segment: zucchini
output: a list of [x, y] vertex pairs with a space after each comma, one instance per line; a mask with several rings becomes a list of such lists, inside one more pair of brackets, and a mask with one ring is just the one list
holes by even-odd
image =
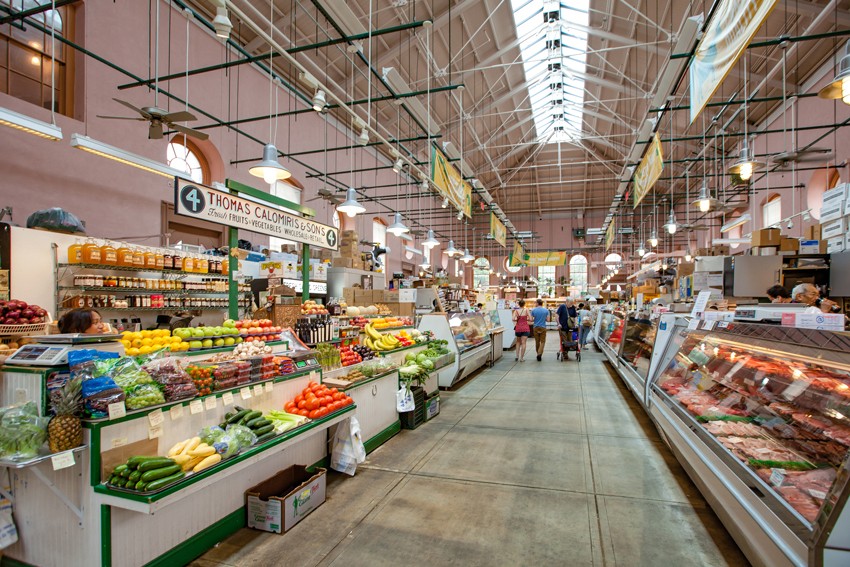
[[125, 479], [129, 478], [129, 477], [134, 471], [128, 468], [128, 469], [123, 470], [119, 475], [121, 477]]
[[250, 411], [242, 417], [237, 424], [244, 425], [249, 421], [262, 417], [262, 412], [258, 411]]
[[118, 466], [113, 470], [113, 475], [117, 475], [124, 471], [128, 469], [127, 464], [123, 464]]
[[274, 426], [271, 424], [268, 425], [254, 430], [253, 429], [253, 433], [259, 437], [260, 437], [274, 430]]
[[236, 411], [237, 412], [245, 411], [245, 408], [242, 407], [237, 405], [238, 406], [234, 406], [234, 408]]
[[136, 470], [132, 472], [128, 478], [129, 481], [135, 483], [139, 481], [142, 475], [142, 471]]
[[235, 414], [232, 412], [227, 412], [224, 416], [224, 423], [225, 423]]
[[259, 436], [257, 440], [257, 444], [260, 444], [265, 442], [275, 437], [276, 435], [274, 431], [273, 431], [266, 433], [261, 436]]
[[156, 459], [149, 460], [139, 465], [138, 470], [144, 473], [144, 472], [173, 465], [176, 463], [172, 460], [173, 459], [160, 457]]
[[128, 459], [127, 464], [128, 468], [132, 469], [136, 469], [143, 463], [147, 461], [154, 460], [159, 460], [164, 459], [164, 457], [154, 456], [133, 456]]
[[144, 472], [141, 476], [140, 479], [147, 483], [173, 474], [180, 471], [182, 466], [175, 464], [174, 465], [155, 469]]
[[125, 480], [123, 477], [118, 477], [113, 484], [114, 486], [119, 487], [124, 487], [126, 478]]
[[173, 482], [178, 480], [184, 477], [185, 473], [181, 471], [174, 474], [148, 483], [145, 489], [148, 491], [154, 491], [162, 488]]
[[227, 418], [227, 423], [232, 424], [239, 422], [242, 418], [250, 412], [249, 410], [242, 410], [232, 415], [228, 420]]
[[140, 491], [145, 490], [147, 483], [143, 481], [140, 480], [134, 485], [134, 489]]
[[250, 420], [245, 423], [246, 426], [252, 429], [256, 429], [271, 424], [271, 422], [262, 416], [257, 418]]

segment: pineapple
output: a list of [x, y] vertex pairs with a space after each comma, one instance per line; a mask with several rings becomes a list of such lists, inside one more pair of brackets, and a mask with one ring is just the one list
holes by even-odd
[[48, 442], [51, 452], [59, 452], [69, 450], [83, 444], [81, 421], [79, 416], [82, 404], [81, 389], [81, 378], [71, 379], [61, 388], [52, 392], [50, 398], [52, 408], [55, 414], [48, 424]]

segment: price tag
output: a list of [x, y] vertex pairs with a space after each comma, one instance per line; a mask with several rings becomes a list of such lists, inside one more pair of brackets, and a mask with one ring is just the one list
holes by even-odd
[[273, 382], [269, 381], [270, 382], [266, 382], [264, 387], [266, 393], [272, 393], [274, 387]]
[[697, 330], [700, 323], [700, 319], [690, 319], [689, 323], [687, 328], [690, 330]]
[[126, 410], [124, 402], [116, 402], [108, 405], [108, 415], [110, 420], [122, 418], [126, 415]]
[[813, 498], [821, 500], [825, 500], [827, 496], [825, 492], [814, 489], [809, 489], [808, 492]]
[[155, 426], [149, 428], [149, 439], [155, 439], [163, 436], [164, 432], [162, 424]]
[[703, 323], [702, 328], [706, 330], [712, 330], [715, 326], [717, 321], [713, 320], [704, 320]]
[[183, 407], [182, 403], [177, 405], [170, 408], [170, 416], [172, 421], [175, 421], [183, 417]]
[[725, 329], [729, 327], [730, 325], [731, 324], [727, 321], [720, 321], [717, 323], [717, 327], [720, 329]]
[[224, 406], [226, 406], [233, 405], [234, 401], [233, 394], [232, 392], [225, 392], [222, 396], [222, 402]]
[[203, 412], [203, 402], [198, 399], [191, 401], [189, 406], [190, 410], [190, 414], [194, 415]]
[[209, 396], [211, 397], [207, 397], [204, 401], [205, 410], [209, 411], [215, 409], [217, 406], [217, 397], [215, 396]]
[[111, 445], [113, 449], [116, 448], [126, 445], [128, 442], [128, 438], [126, 437], [121, 437], [113, 439]]
[[796, 380], [791, 384], [782, 392], [782, 396], [786, 399], [790, 401], [794, 400], [798, 397], [809, 387], [809, 383], [803, 380]]
[[247, 400], [251, 398], [251, 393], [250, 388], [246, 386], [240, 389], [240, 393], [241, 397], [243, 400]]
[[253, 389], [253, 394], [256, 398], [257, 397], [261, 396], [263, 393], [263, 386], [261, 385], [255, 385]]
[[149, 422], [151, 427], [154, 427], [163, 423], [164, 421], [164, 415], [161, 409], [157, 409], [149, 413], [148, 416]]
[[785, 476], [786, 472], [784, 469], [776, 468], [771, 468], [771, 474], [769, 480], [770, 484], [775, 487], [781, 487], [784, 481]]
[[75, 464], [75, 459], [73, 451], [66, 451], [52, 456], [51, 460], [54, 471], [74, 466]]

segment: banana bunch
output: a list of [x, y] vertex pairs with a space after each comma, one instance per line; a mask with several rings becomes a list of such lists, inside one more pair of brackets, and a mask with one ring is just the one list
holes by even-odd
[[399, 346], [399, 340], [389, 333], [383, 334], [374, 329], [370, 324], [368, 324], [363, 328], [366, 335], [364, 342], [366, 346], [374, 351], [388, 351], [393, 350]]

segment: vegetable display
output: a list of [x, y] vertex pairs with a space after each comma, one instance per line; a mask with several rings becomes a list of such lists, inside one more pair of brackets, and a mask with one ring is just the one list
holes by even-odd
[[295, 414], [314, 419], [322, 417], [354, 403], [350, 397], [334, 388], [329, 389], [324, 385], [311, 381], [305, 389], [291, 401], [286, 403], [284, 408], [287, 413]]
[[39, 416], [37, 405], [33, 402], [28, 402], [22, 405], [0, 408], [0, 457], [15, 460], [21, 460], [35, 457], [47, 439], [48, 418]]
[[132, 456], [125, 463], [114, 468], [108, 480], [108, 484], [120, 488], [143, 492], [160, 490], [181, 479], [185, 476], [185, 470], [175, 459], [151, 456]]

